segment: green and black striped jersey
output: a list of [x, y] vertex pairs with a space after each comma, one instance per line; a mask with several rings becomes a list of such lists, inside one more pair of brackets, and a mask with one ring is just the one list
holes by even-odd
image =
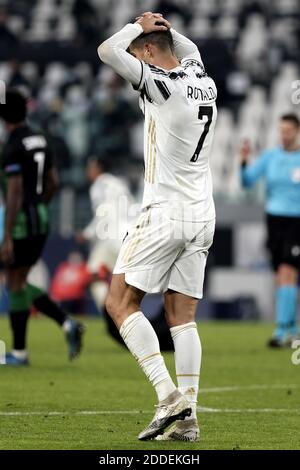
[[11, 132], [6, 143], [3, 148], [1, 159], [1, 166], [4, 178], [4, 193], [6, 188], [8, 179], [12, 176], [21, 175], [23, 182], [23, 196], [22, 207], [18, 214], [17, 219], [12, 231], [12, 238], [17, 239], [27, 238], [42, 234], [46, 234], [49, 229], [49, 221], [48, 208], [44, 198], [44, 191], [46, 180], [48, 170], [52, 168], [53, 164], [53, 156], [46, 139], [43, 135], [34, 131], [27, 125], [22, 125]]

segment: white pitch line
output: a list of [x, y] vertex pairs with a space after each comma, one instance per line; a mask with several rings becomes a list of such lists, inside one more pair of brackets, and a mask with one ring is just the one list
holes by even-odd
[[[69, 416], [80, 415], [84, 416], [91, 415], [127, 415], [152, 414], [154, 411], [146, 410], [82, 410], [80, 411], [4, 411], [0, 411], [0, 416], [48, 416], [62, 416], [66, 415]], [[299, 389], [300, 385], [294, 384], [274, 384], [272, 385], [256, 384], [255, 385], [218, 387], [206, 388], [200, 389], [200, 393], [219, 393], [252, 390], [266, 390]], [[282, 408], [260, 408], [254, 409], [250, 408], [246, 409], [236, 409], [226, 408], [222, 409], [218, 408], [198, 407], [198, 412], [213, 413], [293, 413], [297, 414], [300, 413], [300, 409]]]
[[284, 408], [259, 408], [251, 409], [253, 408], [239, 409], [227, 409], [229, 408], [221, 409], [211, 408], [201, 407], [197, 407], [197, 411], [199, 412], [210, 413], [242, 413], [240, 414], [247, 413], [245, 414], [251, 413], [255, 414], [256, 413], [289, 413], [298, 414], [300, 413], [300, 409]]
[[[53, 416], [84, 416], [107, 415], [138, 415], [153, 414], [153, 410], [85, 410], [81, 411], [72, 412], [68, 411], [28, 411], [4, 412], [0, 412], [0, 416], [7, 417], [15, 417], [38, 416], [50, 417]], [[236, 413], [240, 414], [271, 413], [289, 413], [298, 414], [300, 413], [300, 409], [282, 408], [260, 408], [254, 409], [250, 408], [242, 409], [231, 409], [227, 408], [223, 409], [218, 408], [198, 407], [197, 412], [208, 413], [230, 413], [234, 414]]]
[[260, 390], [274, 390], [279, 389], [277, 390], [288, 389], [296, 389], [300, 388], [300, 383], [299, 385], [293, 384], [289, 384], [285, 385], [281, 384], [267, 385], [260, 385], [256, 384], [258, 385], [240, 386], [231, 386], [221, 387], [203, 388], [199, 390], [199, 393], [219, 393], [235, 391]]
[[151, 414], [152, 411], [128, 410], [110, 410], [112, 411], [104, 410], [83, 410], [81, 411], [73, 411], [75, 412], [67, 411], [30, 411], [0, 412], [0, 416], [56, 416], [89, 415], [109, 415], [113, 414], [117, 415], [122, 414]]

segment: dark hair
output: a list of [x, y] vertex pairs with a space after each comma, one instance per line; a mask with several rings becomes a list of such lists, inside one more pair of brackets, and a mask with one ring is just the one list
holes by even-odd
[[170, 50], [173, 54], [174, 50], [174, 43], [172, 35], [169, 29], [166, 31], [156, 31], [149, 33], [143, 33], [139, 36], [130, 44], [130, 48], [135, 48], [139, 49], [144, 48], [145, 44], [150, 43], [154, 45], [164, 52]]
[[104, 171], [107, 171], [109, 166], [108, 162], [108, 158], [103, 156], [99, 157], [95, 156], [90, 156], [92, 157], [89, 157], [87, 164], [93, 164], [100, 168]]
[[300, 121], [299, 117], [295, 114], [294, 113], [291, 113], [283, 115], [281, 117], [282, 122], [283, 121], [289, 121], [294, 123], [296, 127], [300, 128]]
[[5, 97], [5, 104], [0, 104], [0, 117], [6, 122], [12, 124], [17, 124], [22, 122], [25, 120], [27, 112], [27, 101], [22, 93], [15, 89], [7, 89]]

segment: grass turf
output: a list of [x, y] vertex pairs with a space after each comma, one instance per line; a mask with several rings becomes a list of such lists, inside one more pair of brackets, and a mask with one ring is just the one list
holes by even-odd
[[[204, 351], [199, 405], [208, 409], [198, 413], [201, 426], [201, 441], [197, 443], [163, 442], [139, 442], [136, 437], [152, 417], [155, 394], [132, 357], [106, 334], [104, 324], [98, 320], [84, 320], [87, 326], [84, 351], [81, 357], [74, 363], [69, 364], [62, 334], [48, 319], [31, 319], [29, 337], [31, 367], [18, 369], [0, 365], [0, 449], [95, 449], [99, 450], [126, 449], [168, 450], [213, 449], [300, 449], [300, 366], [291, 364], [291, 350], [268, 350], [264, 345], [271, 331], [271, 325], [236, 323], [200, 323], [199, 327]], [[10, 338], [7, 319], [1, 318], [0, 323], [0, 338], [10, 344]], [[167, 364], [174, 375], [173, 353], [165, 354]], [[108, 414], [78, 414], [79, 411], [96, 411], [103, 411]], [[61, 412], [56, 416], [50, 412]], [[18, 412], [30, 414], [13, 414]], [[43, 412], [36, 415], [32, 412]], [[237, 387], [231, 390], [226, 388]]]

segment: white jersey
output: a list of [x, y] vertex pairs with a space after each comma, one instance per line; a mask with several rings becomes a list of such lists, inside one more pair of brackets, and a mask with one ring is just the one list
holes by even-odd
[[185, 216], [192, 216], [194, 220], [211, 220], [215, 215], [212, 194], [212, 184], [209, 161], [217, 115], [216, 103], [216, 88], [212, 79], [206, 76], [201, 62], [189, 59], [182, 61], [180, 66], [175, 69], [168, 71], [149, 65], [143, 64], [143, 77], [140, 85], [142, 105], [145, 116], [144, 147], [145, 169], [145, 184], [143, 202], [144, 208], [155, 204], [168, 205], [177, 210], [184, 210]]
[[88, 226], [84, 229], [83, 233], [86, 238], [94, 242], [96, 241], [111, 240], [115, 241], [119, 244], [126, 234], [127, 224], [127, 217], [132, 198], [129, 190], [124, 181], [107, 172], [98, 177], [90, 187], [90, 198], [94, 217]]
[[128, 25], [101, 45], [98, 50], [101, 59], [110, 65], [121, 75], [132, 83], [135, 89], [140, 90], [141, 106], [145, 115], [144, 152], [145, 166], [145, 185], [143, 201], [143, 208], [156, 205], [170, 207], [177, 217], [201, 221], [210, 221], [216, 216], [212, 194], [212, 182], [209, 161], [217, 115], [216, 103], [217, 91], [213, 80], [206, 75], [199, 51], [193, 43], [175, 31], [171, 30], [175, 46], [175, 52], [180, 61], [181, 65], [171, 70], [167, 70], [141, 62], [126, 52], [130, 43], [142, 33], [140, 24]]

